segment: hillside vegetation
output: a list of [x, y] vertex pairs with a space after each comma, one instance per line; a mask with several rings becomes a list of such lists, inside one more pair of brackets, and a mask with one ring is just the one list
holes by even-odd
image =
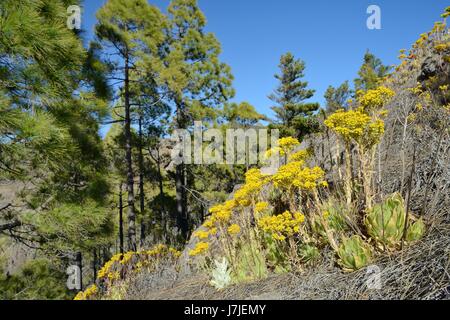
[[[220, 60], [221, 48], [216, 36], [205, 31], [206, 19], [195, 0], [172, 0], [166, 13], [144, 0], [107, 0], [96, 14], [95, 37], [85, 49], [81, 31], [67, 29], [65, 13], [74, 0], [3, 0], [0, 4], [0, 214], [0, 299], [72, 299], [79, 300], [124, 299], [441, 299], [450, 298], [450, 42], [448, 25], [449, 6], [431, 31], [422, 34], [409, 50], [399, 50], [400, 65], [391, 68], [367, 50], [355, 80], [326, 90], [324, 107], [312, 102], [315, 92], [304, 79], [306, 63], [289, 52], [280, 57], [276, 88], [269, 97], [273, 104], [274, 120], [261, 114], [247, 102], [229, 102], [234, 95], [232, 69]], [[170, 137], [177, 128], [194, 136], [194, 121], [202, 121], [203, 126], [225, 134], [227, 129], [279, 129], [280, 137], [254, 165], [247, 159], [239, 164], [196, 164], [175, 162], [171, 155], [175, 147]], [[81, 274], [73, 281], [74, 288], [66, 288], [68, 267], [77, 267]], [[109, 129], [104, 138], [99, 135], [100, 128]], [[272, 161], [276, 158], [280, 164], [273, 170]]]

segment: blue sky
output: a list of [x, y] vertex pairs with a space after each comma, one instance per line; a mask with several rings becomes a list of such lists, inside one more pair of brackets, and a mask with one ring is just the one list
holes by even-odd
[[[272, 117], [271, 102], [267, 97], [278, 84], [272, 75], [278, 72], [278, 63], [281, 55], [289, 51], [306, 62], [305, 78], [311, 88], [316, 90], [316, 95], [310, 100], [323, 103], [323, 94], [329, 85], [337, 86], [346, 80], [354, 80], [364, 54], [368, 48], [386, 64], [398, 64], [398, 51], [403, 48], [409, 48], [420, 34], [431, 29], [434, 23], [449, 4], [448, 0], [340, 0], [199, 0], [199, 6], [205, 14], [208, 21], [206, 30], [214, 33], [222, 45], [222, 60], [231, 66], [235, 78], [234, 85], [236, 92], [235, 101], [248, 101], [260, 112]], [[85, 0], [82, 23], [88, 39], [92, 37], [95, 20], [95, 13], [106, 0]], [[369, 30], [366, 26], [366, 21], [369, 16], [366, 12], [367, 7], [372, 4], [378, 5], [381, 9], [382, 30]], [[156, 5], [165, 13], [170, 0], [150, 0], [149, 3]]]

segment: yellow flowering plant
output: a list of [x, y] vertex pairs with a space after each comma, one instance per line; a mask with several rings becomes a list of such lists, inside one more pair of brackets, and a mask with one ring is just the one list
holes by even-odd
[[312, 167], [314, 168], [303, 167], [303, 163], [299, 161], [294, 161], [287, 164], [279, 168], [278, 172], [273, 175], [272, 179], [274, 186], [283, 190], [301, 189], [304, 190], [312, 190], [320, 186], [326, 186], [325, 180], [323, 180], [325, 173], [320, 167]]
[[[139, 272], [143, 267], [152, 268], [156, 268], [160, 261], [159, 259], [163, 257], [167, 259], [176, 259], [181, 256], [181, 252], [174, 248], [162, 244], [158, 244], [148, 251], [134, 252], [130, 251], [123, 254], [115, 254], [99, 271], [97, 275], [97, 283], [90, 286], [84, 291], [80, 291], [74, 298], [74, 300], [87, 300], [96, 298], [101, 292], [103, 293], [108, 292], [108, 290], [115, 282], [124, 278], [128, 272]], [[99, 291], [101, 287], [103, 291]]]
[[214, 224], [215, 222], [222, 223], [227, 223], [231, 218], [232, 212], [235, 206], [235, 202], [232, 200], [228, 200], [230, 201], [227, 201], [223, 204], [219, 204], [210, 208], [209, 212], [211, 213], [210, 223], [205, 224], [211, 228]]
[[349, 142], [352, 140], [358, 141], [364, 133], [369, 124], [371, 120], [370, 116], [361, 109], [354, 110], [350, 110], [346, 111], [341, 109], [337, 111], [328, 117], [324, 122], [326, 126], [334, 131], [340, 136], [342, 137], [345, 142]]
[[245, 207], [250, 205], [254, 203], [256, 197], [259, 193], [264, 185], [270, 181], [270, 177], [261, 173], [260, 169], [252, 168], [245, 174], [246, 178], [245, 184], [238, 190], [236, 192], [234, 196], [234, 201], [240, 206]]
[[194, 231], [193, 236], [199, 238], [197, 239], [203, 240], [208, 238], [210, 234], [209, 231], [199, 230], [195, 232]]
[[77, 293], [73, 300], [89, 300], [95, 297], [99, 292], [98, 287], [94, 284], [90, 286], [84, 291], [81, 291]]
[[384, 121], [380, 118], [386, 115], [386, 111], [382, 109], [392, 98], [396, 94], [390, 89], [382, 86], [378, 88], [359, 93], [357, 98], [359, 105], [357, 109], [347, 111], [339, 110], [327, 118], [323, 123], [332, 130], [344, 141], [345, 153], [345, 163], [346, 173], [344, 183], [344, 188], [348, 206], [352, 200], [352, 163], [350, 157], [351, 152], [350, 148], [352, 143], [356, 144], [360, 162], [362, 165], [361, 172], [365, 197], [365, 202], [367, 207], [371, 208], [372, 188], [372, 170], [374, 158], [374, 148], [380, 141], [384, 133]]
[[195, 249], [190, 250], [188, 254], [190, 255], [188, 256], [195, 256], [200, 255], [204, 253], [208, 250], [209, 246], [210, 245], [206, 242], [198, 242], [194, 248]]
[[[210, 245], [209, 241], [210, 235], [220, 230], [216, 238], [222, 252], [232, 264], [233, 272], [239, 273], [239, 257], [250, 253], [255, 262], [265, 257], [271, 261], [291, 261], [295, 260], [296, 244], [293, 236], [301, 232], [301, 225], [304, 221], [305, 217], [294, 203], [289, 203], [290, 210], [278, 215], [272, 216], [269, 202], [263, 200], [267, 192], [280, 192], [290, 200], [295, 198], [294, 192], [315, 192], [318, 187], [327, 187], [327, 183], [324, 178], [325, 172], [319, 167], [306, 167], [305, 162], [311, 154], [310, 150], [292, 151], [301, 143], [295, 138], [287, 137], [279, 140], [280, 148], [277, 152], [290, 160], [273, 175], [263, 175], [260, 169], [252, 168], [246, 172], [244, 185], [234, 193], [233, 198], [210, 208], [210, 215], [202, 225], [206, 230], [199, 229], [194, 234], [200, 241], [189, 253], [190, 257], [206, 253]], [[257, 259], [252, 255], [257, 251], [261, 256]], [[286, 251], [282, 254], [276, 254], [277, 250]], [[284, 260], [279, 257], [288, 257]], [[279, 258], [274, 260], [275, 255]]]
[[375, 89], [369, 90], [358, 99], [360, 105], [364, 111], [369, 112], [373, 110], [377, 110], [383, 107], [396, 93], [392, 90], [383, 86], [381, 86]]
[[269, 205], [267, 202], [263, 201], [261, 202], [256, 203], [255, 208], [255, 212], [260, 213], [261, 213], [268, 209]]
[[292, 213], [288, 211], [286, 211], [280, 215], [268, 216], [264, 217], [258, 220], [258, 225], [260, 229], [269, 234], [276, 240], [283, 241], [292, 236], [300, 232], [300, 225], [303, 223], [305, 219], [304, 215], [299, 212]]
[[300, 161], [305, 162], [311, 154], [310, 150], [308, 150], [304, 149], [306, 150], [301, 150], [291, 154], [288, 156], [288, 160], [291, 161]]
[[123, 254], [116, 254], [107, 262], [104, 265], [99, 271], [97, 275], [97, 282], [106, 288], [110, 287], [113, 283], [126, 277], [127, 273], [139, 272], [143, 267], [152, 269], [157, 268], [163, 259], [170, 261], [175, 261], [181, 256], [181, 252], [174, 248], [163, 244], [158, 244], [148, 250], [137, 252], [130, 251]]
[[285, 162], [287, 162], [288, 158], [288, 156], [295, 148], [296, 147], [300, 145], [300, 143], [297, 138], [289, 137], [285, 137], [280, 139], [277, 141], [277, 146], [275, 146], [268, 150], [265, 154], [265, 158], [270, 158], [276, 156], [281, 157], [279, 156], [284, 157]]
[[228, 230], [227, 230], [230, 235], [235, 235], [241, 232], [241, 230], [240, 226], [236, 224], [232, 224], [229, 228], [228, 226]]
[[285, 155], [290, 153], [296, 146], [300, 145], [300, 143], [298, 140], [298, 139], [291, 137], [285, 137], [278, 140], [278, 144], [280, 149], [280, 155], [284, 156]]

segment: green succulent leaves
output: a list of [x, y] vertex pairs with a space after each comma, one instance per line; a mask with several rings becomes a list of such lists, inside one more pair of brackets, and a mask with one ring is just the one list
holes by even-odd
[[[375, 205], [368, 213], [365, 218], [364, 222], [366, 226], [368, 234], [379, 244], [383, 245], [383, 247], [394, 248], [399, 245], [404, 235], [406, 219], [406, 212], [404, 202], [400, 194], [396, 193], [389, 197], [383, 202]], [[405, 240], [409, 242], [411, 241], [415, 241], [421, 238], [425, 230], [425, 225], [421, 219], [420, 219], [409, 226], [406, 232]]]
[[420, 239], [423, 235], [425, 231], [425, 225], [422, 219], [419, 219], [408, 227], [405, 238], [407, 242], [414, 242], [420, 240]]
[[354, 271], [362, 268], [366, 266], [370, 263], [372, 257], [372, 253], [371, 248], [359, 235], [354, 235], [349, 238], [344, 238], [338, 249], [337, 253], [339, 257], [339, 263], [344, 271]]

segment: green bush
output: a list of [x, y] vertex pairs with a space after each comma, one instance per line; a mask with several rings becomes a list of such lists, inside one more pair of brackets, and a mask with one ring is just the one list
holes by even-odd
[[73, 295], [66, 287], [66, 277], [65, 273], [58, 270], [51, 265], [50, 261], [43, 259], [28, 261], [17, 274], [6, 276], [0, 279], [0, 299], [7, 300], [33, 300], [37, 299], [42, 300], [56, 300], [71, 299]]

